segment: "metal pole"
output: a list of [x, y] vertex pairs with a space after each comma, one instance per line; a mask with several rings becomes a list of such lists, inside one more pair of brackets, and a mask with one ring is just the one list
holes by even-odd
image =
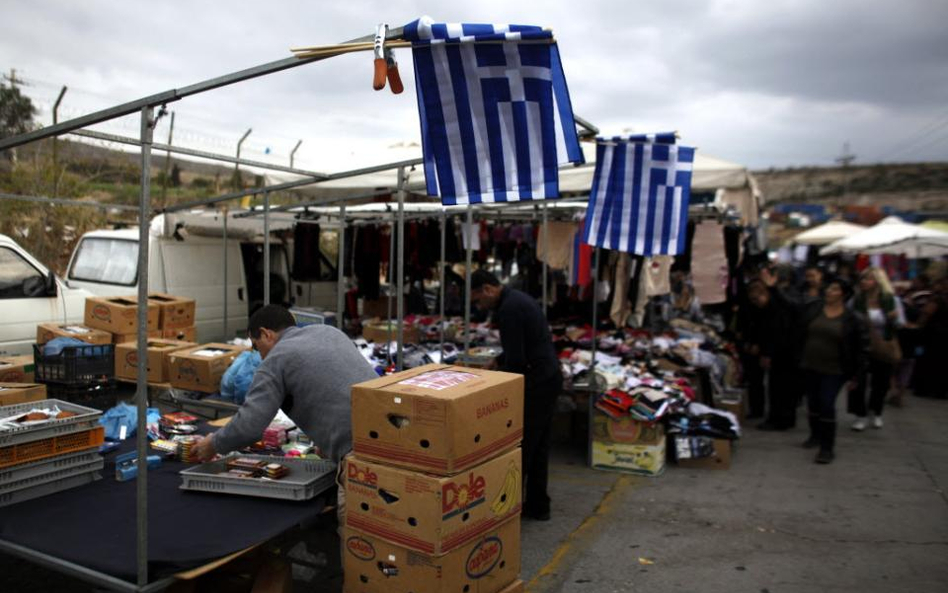
[[440, 219], [440, 255], [439, 266], [440, 280], [439, 285], [440, 289], [439, 328], [439, 349], [440, 357], [439, 362], [443, 363], [444, 355], [444, 338], [445, 316], [445, 282], [446, 276], [445, 272], [446, 228], [446, 212], [442, 207]]
[[290, 168], [294, 168], [294, 162], [295, 154], [302, 143], [303, 139], [300, 139], [292, 150], [290, 154]]
[[[52, 150], [54, 170], [55, 179], [54, 184], [54, 196], [58, 194], [59, 177], [58, 170], [58, 140], [55, 138], [52, 139]], [[53, 125], [58, 125], [58, 110], [60, 105], [67, 90], [67, 86], [64, 85], [61, 90], [53, 106], [52, 117]]]
[[162, 208], [166, 202], [166, 193], [170, 166], [171, 154], [170, 146], [172, 146], [175, 117], [175, 114], [172, 110], [171, 115], [167, 146], [166, 157], [164, 169], [164, 174], [162, 182], [161, 204]]
[[137, 337], [137, 435], [137, 465], [138, 469], [136, 498], [137, 508], [137, 547], [136, 551], [138, 580], [139, 587], [148, 583], [148, 548], [147, 485], [148, 481], [147, 462], [147, 433], [146, 422], [148, 389], [147, 382], [148, 282], [150, 207], [150, 178], [151, 142], [153, 138], [154, 112], [153, 107], [144, 107], [141, 111], [141, 186], [139, 224]]
[[600, 248], [594, 247], [594, 261], [592, 281], [593, 285], [592, 296], [592, 339], [591, 343], [592, 357], [590, 368], [590, 389], [595, 391], [596, 379], [595, 375], [598, 323], [597, 308], [598, 304], [597, 293], [598, 277], [600, 261]]
[[236, 155], [236, 160], [239, 162], [235, 162], [234, 179], [234, 183], [232, 184], [235, 189], [240, 189], [242, 184], [238, 184], [239, 178], [239, 163], [242, 145], [243, 143], [252, 131], [252, 127], [244, 133], [240, 139], [237, 144]]
[[403, 167], [398, 169], [398, 230], [397, 271], [398, 275], [397, 284], [397, 348], [396, 371], [402, 371], [404, 367], [403, 348], [404, 330], [403, 326], [404, 314], [404, 256], [405, 244], [404, 229], [405, 171]]
[[388, 267], [389, 275], [389, 294], [386, 295], [387, 307], [387, 325], [388, 341], [386, 349], [388, 365], [391, 366], [393, 361], [390, 344], [393, 340], [392, 322], [393, 312], [392, 288], [395, 284], [396, 271], [395, 260], [396, 249], [395, 248], [395, 241], [397, 230], [394, 217], [393, 217], [390, 230], [390, 246]]
[[228, 300], [229, 298], [228, 287], [228, 208], [225, 204], [223, 211], [223, 337], [226, 342], [229, 338], [228, 333]]
[[466, 247], [465, 286], [464, 336], [464, 355], [467, 356], [470, 345], [470, 328], [471, 306], [471, 275], [472, 259], [473, 227], [473, 213], [472, 206], [468, 204], [466, 210], [466, 225], [465, 229]]
[[270, 305], [270, 234], [269, 205], [270, 203], [269, 192], [264, 192], [264, 305]]
[[542, 264], [542, 309], [545, 320], [547, 317], [548, 285], [548, 262], [550, 251], [550, 247], [548, 233], [548, 216], [547, 203], [542, 203], [542, 232], [544, 247], [544, 258]]
[[346, 284], [344, 272], [345, 252], [346, 209], [345, 205], [340, 205], [339, 212], [338, 249], [337, 278], [337, 299], [336, 316], [338, 327], [341, 331], [345, 331], [344, 317]]

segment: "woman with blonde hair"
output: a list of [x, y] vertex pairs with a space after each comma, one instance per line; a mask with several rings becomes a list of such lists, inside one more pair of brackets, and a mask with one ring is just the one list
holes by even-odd
[[882, 414], [886, 396], [890, 387], [893, 370], [901, 358], [901, 353], [896, 336], [899, 316], [898, 307], [891, 284], [884, 271], [877, 267], [869, 267], [860, 274], [859, 291], [852, 301], [852, 306], [855, 311], [861, 314], [866, 321], [870, 332], [868, 379], [863, 378], [856, 389], [850, 392], [848, 410], [857, 417], [851, 428], [856, 431], [863, 431], [867, 425], [867, 390], [868, 392], [868, 411], [872, 414], [871, 425], [877, 429], [883, 427]]

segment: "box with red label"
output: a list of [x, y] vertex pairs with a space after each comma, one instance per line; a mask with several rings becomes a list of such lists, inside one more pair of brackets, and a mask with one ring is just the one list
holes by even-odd
[[32, 383], [34, 380], [34, 375], [35, 367], [33, 355], [20, 355], [0, 358], [0, 382], [19, 383]]
[[28, 383], [0, 383], [0, 406], [5, 406], [43, 400], [47, 398], [47, 393], [46, 386], [42, 384]]
[[521, 507], [521, 450], [516, 449], [452, 477], [441, 477], [398, 468], [349, 456], [346, 461], [346, 525], [408, 548], [434, 555], [444, 554], [484, 534], [518, 513]]
[[440, 475], [452, 475], [480, 464], [516, 447], [523, 437], [523, 375], [444, 365], [427, 365], [352, 386], [352, 416], [353, 450], [360, 458]]
[[248, 348], [222, 343], [211, 343], [172, 352], [167, 355], [169, 366], [169, 381], [173, 387], [194, 391], [213, 393], [219, 390], [220, 381], [224, 373], [236, 357]]
[[[170, 353], [197, 345], [193, 343], [169, 340], [148, 340], [147, 349], [147, 382], [152, 383], [166, 383], [170, 377], [168, 355]], [[115, 345], [115, 376], [120, 379], [137, 380], [138, 372], [138, 362], [137, 341]]]
[[614, 443], [637, 444], [653, 444], [664, 437], [663, 425], [656, 423], [649, 423], [637, 420], [627, 416], [615, 419], [594, 408], [592, 412], [592, 433], [594, 439]]
[[165, 330], [190, 327], [194, 325], [195, 319], [196, 301], [192, 299], [161, 293], [149, 293], [148, 298], [150, 304], [157, 305], [159, 312], [159, 328]]
[[[112, 343], [116, 345], [131, 342], [137, 342], [138, 338], [137, 333], [132, 333], [128, 334], [112, 334]], [[147, 331], [147, 337], [149, 340], [154, 339], [163, 339], [161, 330]]]
[[525, 585], [524, 581], [518, 579], [500, 592], [501, 593], [523, 593], [525, 589]]
[[520, 571], [520, 518], [514, 517], [495, 529], [444, 555], [431, 556], [396, 545], [347, 526], [344, 532], [344, 551], [345, 593], [499, 593], [516, 582]]
[[60, 324], [51, 323], [37, 325], [37, 344], [42, 345], [56, 338], [63, 337], [67, 337], [77, 339], [90, 344], [99, 345], [112, 344], [112, 334], [105, 331], [74, 324]]
[[[136, 332], [138, 327], [138, 308], [136, 295], [127, 297], [90, 297], [86, 299], [84, 325], [116, 334], [130, 334]], [[147, 330], [152, 331], [158, 330], [159, 318], [159, 311], [158, 306], [150, 303], [147, 306]]]
[[160, 336], [161, 338], [175, 340], [191, 342], [196, 342], [196, 327], [191, 327], [167, 329], [161, 330]]

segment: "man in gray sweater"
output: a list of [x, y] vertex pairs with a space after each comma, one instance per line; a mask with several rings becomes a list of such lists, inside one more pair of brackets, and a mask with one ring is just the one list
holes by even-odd
[[377, 378], [377, 374], [345, 334], [332, 326], [318, 325], [297, 328], [293, 317], [286, 308], [269, 304], [251, 315], [248, 331], [255, 349], [260, 352], [263, 361], [256, 371], [245, 401], [228, 424], [197, 444], [197, 454], [203, 462], [220, 453], [224, 453], [248, 446], [259, 440], [279, 409], [283, 410], [318, 447], [324, 457], [338, 463], [351, 449], [351, 385]]

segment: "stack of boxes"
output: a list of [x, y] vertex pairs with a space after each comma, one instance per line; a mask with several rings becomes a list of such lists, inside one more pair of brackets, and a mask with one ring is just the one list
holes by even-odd
[[520, 442], [523, 432], [523, 378], [519, 375], [443, 365], [430, 365], [355, 385], [352, 394], [353, 453], [346, 461], [344, 477], [346, 509], [344, 539], [345, 590], [349, 593], [438, 593], [457, 590], [469, 593], [493, 593], [523, 590], [520, 580], [520, 515], [522, 492]]
[[616, 470], [637, 475], [658, 476], [664, 472], [666, 464], [666, 438], [663, 425], [659, 423], [647, 423], [629, 417], [613, 418], [594, 408], [591, 413], [590, 457], [592, 468], [608, 470]]
[[[174, 352], [196, 346], [193, 342], [157, 339], [149, 339], [147, 343], [147, 382], [153, 384], [161, 384], [170, 382], [170, 364], [169, 355]], [[115, 345], [115, 376], [119, 379], [129, 381], [136, 381], [138, 376], [138, 345], [136, 341]]]
[[[87, 327], [104, 331], [112, 334], [112, 344], [119, 344], [137, 340], [138, 322], [138, 313], [137, 296], [127, 297], [91, 297], [86, 299], [84, 322]], [[160, 312], [158, 306], [149, 304], [147, 309], [147, 330], [149, 338], [156, 338], [160, 336], [159, 328]]]
[[196, 342], [195, 322], [196, 308], [196, 300], [160, 293], [149, 293], [149, 304], [157, 305], [159, 312], [159, 325], [160, 337], [164, 339], [188, 342]]
[[247, 347], [221, 343], [211, 343], [172, 351], [166, 354], [168, 381], [172, 386], [181, 389], [206, 393], [214, 393], [220, 390], [221, 379], [231, 364], [242, 352], [246, 351]]

